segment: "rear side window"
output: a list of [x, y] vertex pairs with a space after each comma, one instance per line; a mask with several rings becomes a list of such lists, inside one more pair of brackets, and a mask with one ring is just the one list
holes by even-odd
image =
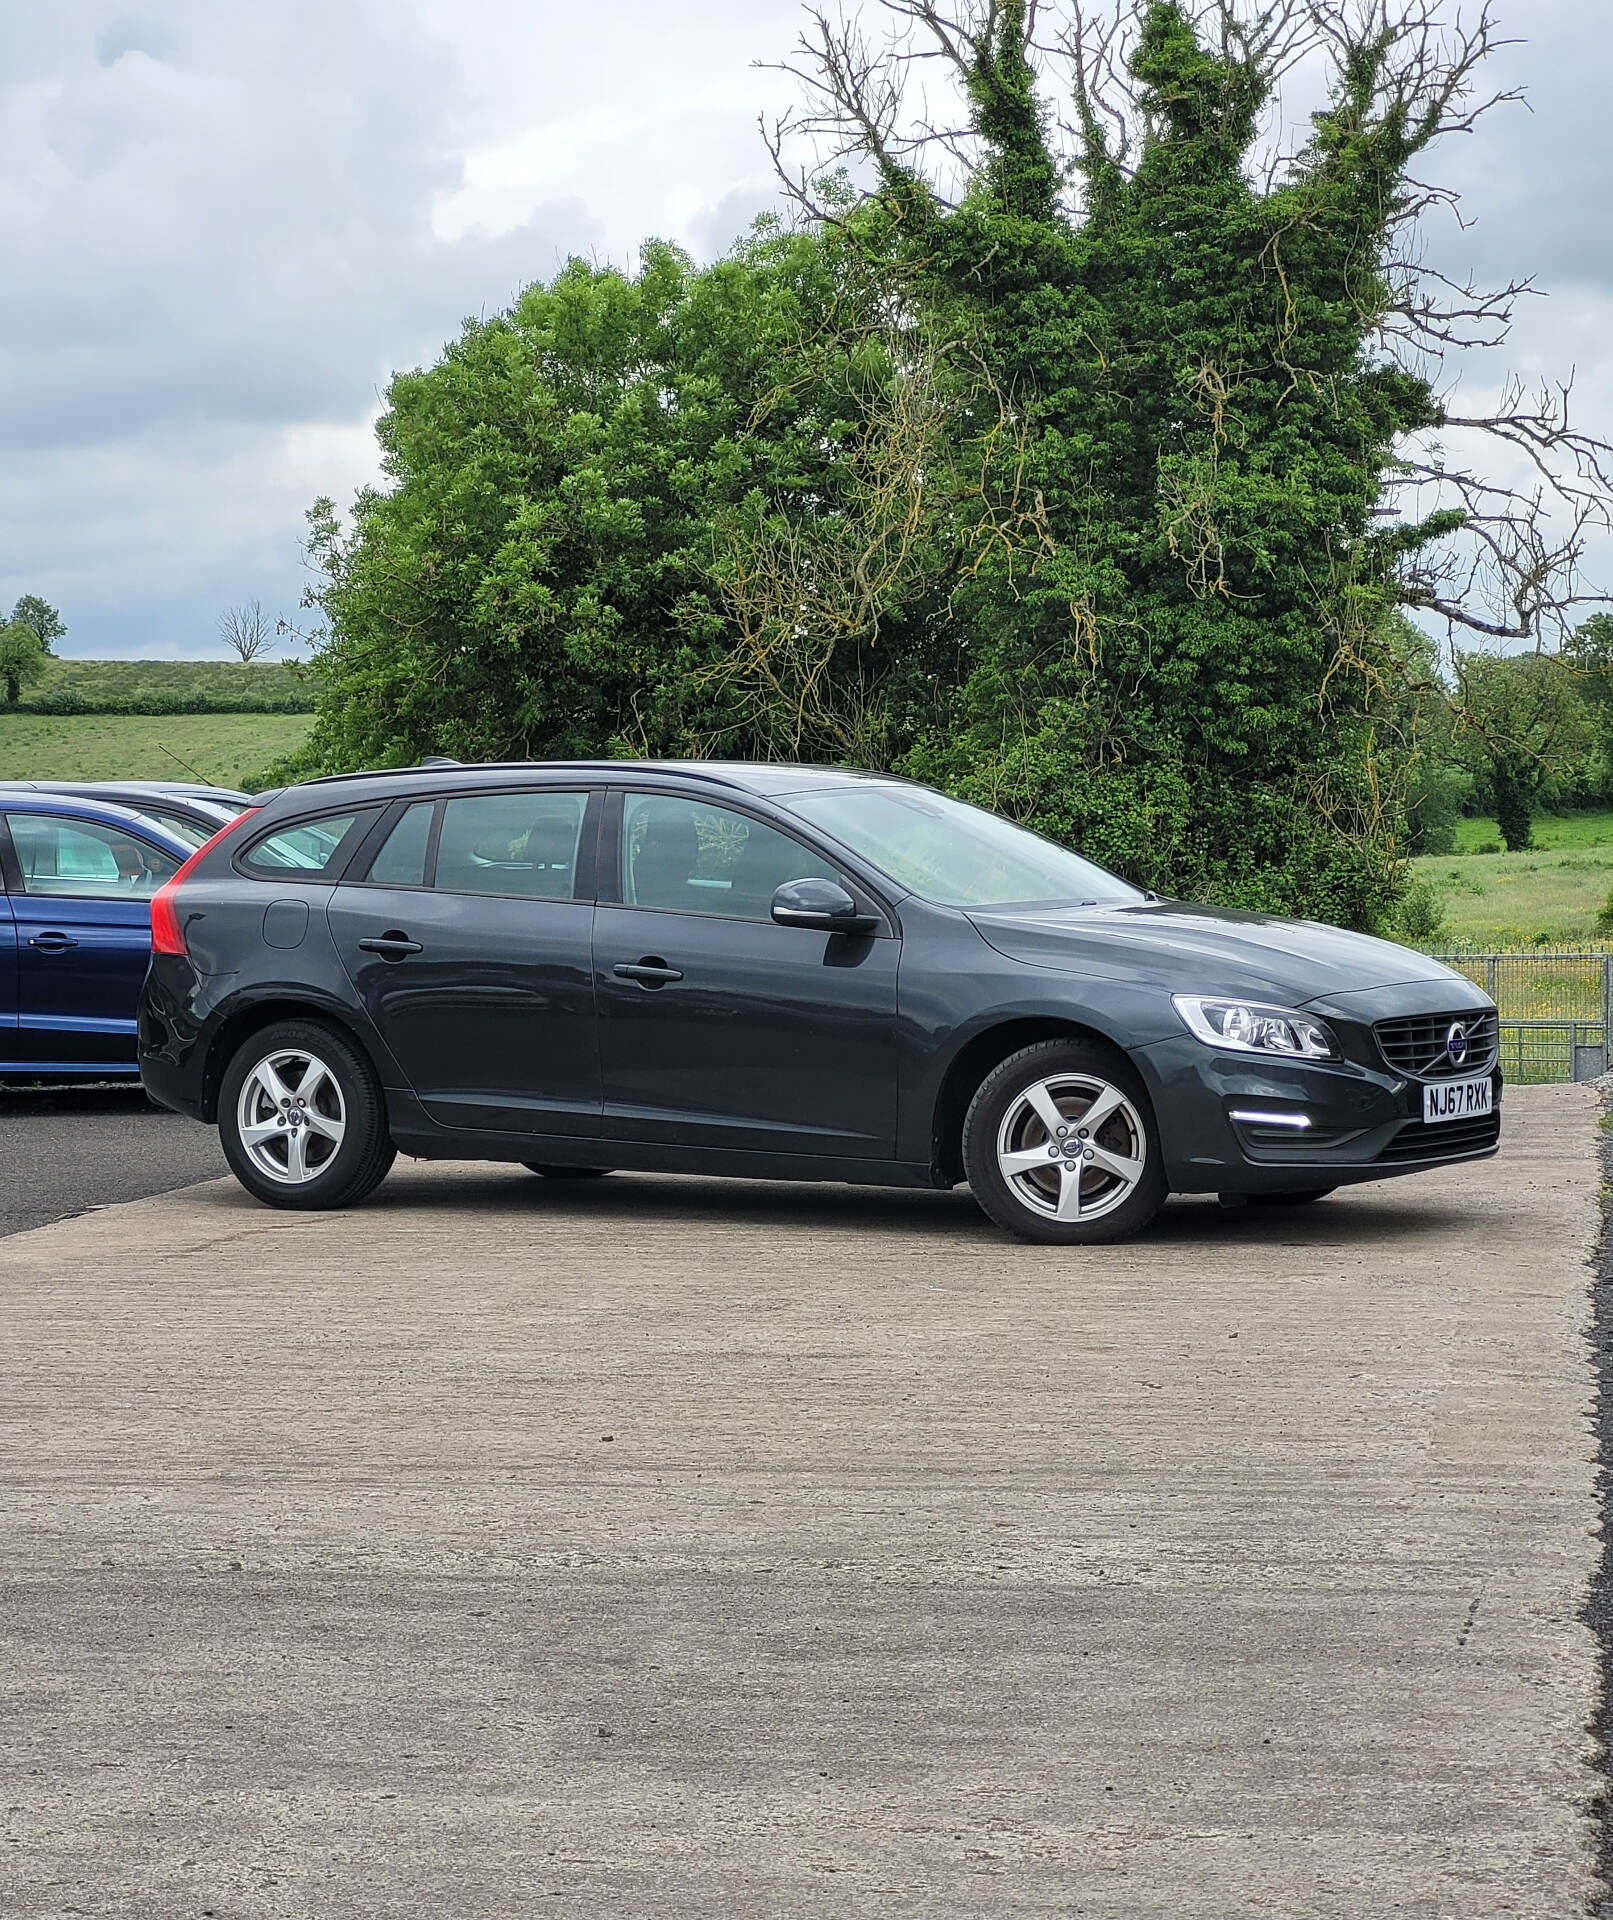
[[527, 791], [451, 798], [444, 804], [434, 878], [437, 890], [546, 899], [575, 898], [577, 857], [587, 800], [586, 792]]
[[256, 841], [240, 858], [240, 866], [251, 872], [268, 878], [315, 877], [329, 868], [364, 816], [355, 812], [302, 821], [272, 831]]
[[97, 899], [148, 898], [178, 869], [179, 861], [152, 844], [108, 824], [66, 817], [16, 813], [6, 816], [25, 891], [29, 895]]

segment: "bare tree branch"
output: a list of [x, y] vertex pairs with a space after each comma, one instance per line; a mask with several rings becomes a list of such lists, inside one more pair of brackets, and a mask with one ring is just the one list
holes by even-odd
[[252, 662], [269, 649], [274, 639], [274, 628], [257, 600], [253, 599], [243, 605], [229, 608], [221, 615], [219, 625], [222, 638], [244, 664]]

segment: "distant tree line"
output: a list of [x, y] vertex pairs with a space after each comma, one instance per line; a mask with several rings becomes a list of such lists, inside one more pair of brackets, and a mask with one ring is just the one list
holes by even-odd
[[1410, 744], [1406, 851], [1411, 854], [1451, 852], [1456, 844], [1456, 822], [1465, 814], [1496, 818], [1499, 846], [1514, 852], [1532, 845], [1533, 823], [1541, 812], [1613, 806], [1613, 616], [1599, 614], [1584, 621], [1558, 649], [1510, 653], [1467, 651], [1448, 656], [1442, 667], [1432, 646], [1418, 634], [1402, 635], [1408, 656], [1429, 682], [1432, 697], [1417, 702], [1415, 739]]
[[[313, 510], [320, 708], [299, 772], [411, 761], [431, 751], [472, 759], [589, 753], [793, 757], [896, 768], [1007, 812], [1161, 891], [1370, 925], [1390, 907], [1409, 846], [1432, 843], [1452, 809], [1492, 802], [1515, 822], [1595, 757], [1582, 738], [1609, 669], [1567, 668], [1562, 636], [1584, 617], [1578, 558], [1609, 510], [1603, 447], [1574, 430], [1562, 392], [1511, 394], [1492, 418], [1454, 414], [1440, 381], [1445, 351], [1504, 335], [1517, 288], [1452, 287], [1421, 266], [1420, 223], [1447, 196], [1421, 183], [1428, 149], [1480, 117], [1490, 17], [1328, 0], [1037, 8], [1023, 0], [886, 0], [899, 37], [888, 43], [814, 13], [794, 64], [807, 104], [770, 139], [795, 208], [706, 269], [655, 243], [632, 275], [575, 262], [494, 318], [470, 322], [435, 366], [394, 380], [379, 431], [387, 480], [344, 518], [325, 500]], [[1302, 152], [1265, 166], [1260, 145], [1280, 77], [1306, 55], [1328, 62], [1330, 90]], [[1447, 433], [1527, 449], [1541, 482], [1527, 497], [1438, 451]], [[1519, 664], [1462, 651], [1440, 664], [1406, 614], [1528, 653]], [[908, 75], [947, 75], [958, 119], [908, 101]]]

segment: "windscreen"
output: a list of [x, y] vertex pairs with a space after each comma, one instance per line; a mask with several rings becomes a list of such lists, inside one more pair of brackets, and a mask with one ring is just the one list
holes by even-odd
[[937, 904], [956, 907], [987, 907], [1023, 904], [1085, 904], [1142, 899], [1142, 892], [1078, 855], [987, 812], [922, 788], [868, 786], [800, 794], [780, 800], [782, 805], [820, 828], [914, 893]]

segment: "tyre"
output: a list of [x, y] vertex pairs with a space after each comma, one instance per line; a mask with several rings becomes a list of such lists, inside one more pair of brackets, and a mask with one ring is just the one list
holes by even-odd
[[219, 1131], [225, 1156], [240, 1183], [261, 1202], [281, 1208], [313, 1210], [352, 1206], [369, 1194], [388, 1172], [396, 1152], [387, 1130], [383, 1095], [372, 1068], [356, 1047], [337, 1031], [316, 1021], [295, 1019], [277, 1023], [252, 1036], [236, 1053], [223, 1076], [219, 1104]]
[[1258, 1193], [1246, 1196], [1249, 1204], [1264, 1207], [1295, 1206], [1308, 1205], [1325, 1198], [1337, 1189], [1330, 1187], [1318, 1189], [1289, 1192]]
[[1121, 1240], [1141, 1230], [1160, 1211], [1168, 1192], [1161, 1146], [1149, 1099], [1140, 1077], [1119, 1052], [1090, 1042], [1054, 1041], [1029, 1046], [998, 1065], [977, 1090], [963, 1125], [963, 1161], [973, 1195], [991, 1219], [1025, 1240], [1051, 1244], [1096, 1244]]
[[588, 1180], [604, 1177], [613, 1170], [609, 1168], [560, 1165], [536, 1162], [522, 1162], [527, 1169], [543, 1177], [560, 1180]]

